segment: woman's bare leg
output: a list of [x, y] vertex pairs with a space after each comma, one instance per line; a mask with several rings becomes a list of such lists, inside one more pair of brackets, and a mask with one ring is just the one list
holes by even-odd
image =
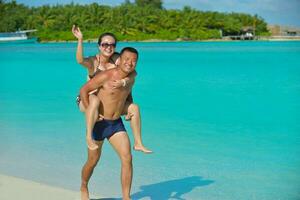
[[126, 103], [123, 114], [124, 113], [126, 113], [127, 114], [125, 118], [126, 120], [130, 120], [130, 123], [134, 138], [134, 150], [139, 151], [141, 151], [145, 153], [152, 153], [152, 151], [148, 149], [143, 145], [141, 135], [141, 117], [140, 113], [139, 106], [133, 103], [130, 104], [126, 102]]
[[98, 146], [95, 142], [92, 137], [92, 132], [95, 124], [99, 116], [98, 110], [99, 108], [100, 102], [99, 98], [95, 95], [91, 94], [90, 96], [89, 94], [89, 106], [85, 109], [81, 101], [80, 104], [80, 110], [83, 112], [85, 112], [86, 118], [86, 137], [87, 145], [89, 149], [94, 150], [98, 148]]

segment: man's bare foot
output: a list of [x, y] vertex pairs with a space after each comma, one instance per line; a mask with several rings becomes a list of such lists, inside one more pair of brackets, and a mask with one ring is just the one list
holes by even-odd
[[89, 192], [87, 187], [83, 187], [83, 185], [80, 190], [81, 196], [81, 200], [90, 200], [89, 197]]
[[86, 139], [87, 141], [87, 145], [90, 150], [95, 150], [99, 147], [92, 138], [88, 138]]
[[140, 151], [147, 154], [152, 153], [154, 152], [148, 149], [142, 145], [134, 145], [133, 149], [136, 151]]

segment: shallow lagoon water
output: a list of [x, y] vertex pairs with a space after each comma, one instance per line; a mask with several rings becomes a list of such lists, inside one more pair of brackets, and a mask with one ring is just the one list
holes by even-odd
[[[152, 43], [119, 43], [118, 50], [126, 46], [136, 47], [140, 53], [137, 69], [138, 74], [133, 91], [134, 100], [141, 108], [143, 124], [143, 139], [145, 144], [156, 152], [150, 156], [134, 151], [134, 177], [132, 191], [133, 199], [163, 200], [167, 199], [208, 200], [263, 199], [267, 200], [282, 199], [296, 200], [300, 198], [300, 127], [299, 123], [300, 109], [300, 42], [252, 42], [174, 42]], [[75, 103], [75, 98], [86, 77], [85, 69], [75, 62], [76, 43], [56, 43], [54, 44], [0, 44], [0, 141], [0, 173], [20, 177], [78, 191], [80, 180], [80, 170], [86, 158], [85, 133], [84, 119]], [[107, 141], [101, 159], [91, 180], [90, 191], [97, 195], [114, 198], [121, 198], [119, 178], [120, 166], [119, 160]], [[96, 43], [84, 43], [85, 55], [93, 55], [97, 53]], [[125, 122], [131, 138], [132, 138], [129, 122]]]

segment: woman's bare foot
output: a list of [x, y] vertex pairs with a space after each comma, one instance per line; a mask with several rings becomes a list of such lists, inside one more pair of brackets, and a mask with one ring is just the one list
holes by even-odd
[[92, 138], [87, 137], [86, 139], [88, 148], [91, 150], [96, 150], [98, 147], [99, 149], [99, 147]]
[[87, 187], [81, 186], [80, 192], [81, 194], [81, 200], [90, 200], [89, 197], [89, 192]]
[[136, 151], [140, 151], [147, 154], [152, 153], [154, 152], [150, 150], [145, 147], [146, 146], [140, 145], [134, 145], [133, 149]]

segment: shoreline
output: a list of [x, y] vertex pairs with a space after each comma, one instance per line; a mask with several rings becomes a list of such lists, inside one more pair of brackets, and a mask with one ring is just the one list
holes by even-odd
[[[74, 191], [65, 189], [36, 182], [29, 180], [24, 179], [6, 175], [0, 173], [0, 199], [3, 200], [19, 199], [22, 200], [54, 200], [52, 199], [59, 200], [80, 200], [80, 195], [79, 191]], [[95, 197], [91, 195], [92, 198], [100, 199], [100, 197]]]
[[[298, 38], [274, 38], [270, 37], [272, 38], [263, 38], [252, 40], [239, 40], [221, 39], [217, 39], [199, 40], [163, 40], [155, 39], [147, 40], [133, 41], [135, 40], [129, 41], [127, 40], [121, 41], [118, 42], [139, 42], [149, 43], [172, 42], [236, 42], [255, 41], [277, 41], [281, 42], [292, 41], [300, 41], [300, 37]], [[72, 41], [64, 40], [57, 40], [53, 41], [40, 41], [37, 43], [77, 43], [77, 40], [70, 40]], [[83, 40], [83, 43], [97, 43], [98, 40], [96, 39], [92, 39], [88, 40]]]

